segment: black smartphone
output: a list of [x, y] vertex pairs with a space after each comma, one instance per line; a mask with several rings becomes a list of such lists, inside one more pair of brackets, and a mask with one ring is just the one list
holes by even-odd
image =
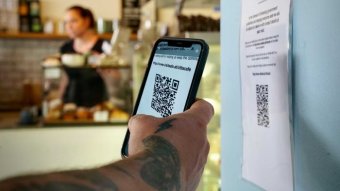
[[[157, 117], [166, 117], [170, 115], [182, 112], [190, 107], [195, 100], [197, 91], [209, 51], [209, 47], [205, 41], [200, 39], [166, 37], [160, 39], [155, 42], [148, 64], [132, 115], [139, 114], [145, 114]], [[122, 157], [128, 157], [128, 145], [130, 134], [128, 129], [121, 150]]]

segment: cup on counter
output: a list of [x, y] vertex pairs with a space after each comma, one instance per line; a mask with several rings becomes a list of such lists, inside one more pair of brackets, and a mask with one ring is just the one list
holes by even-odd
[[38, 108], [35, 106], [31, 106], [33, 107], [27, 107], [21, 110], [23, 111], [20, 112], [19, 123], [21, 125], [31, 125], [37, 123], [38, 117]]
[[97, 31], [99, 34], [103, 34], [105, 30], [105, 22], [103, 18], [98, 18], [97, 23]]
[[85, 62], [85, 58], [86, 59], [84, 55], [78, 54], [63, 54], [61, 57], [62, 64], [63, 64], [70, 67], [79, 67], [84, 66]]
[[45, 32], [43, 33], [50, 34], [54, 33], [54, 24], [53, 20], [49, 19], [47, 19], [44, 24], [43, 30]]

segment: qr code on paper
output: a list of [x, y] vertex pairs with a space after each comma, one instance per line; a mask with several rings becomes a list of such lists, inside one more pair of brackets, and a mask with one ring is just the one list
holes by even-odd
[[257, 121], [259, 126], [268, 127], [269, 127], [270, 122], [269, 117], [269, 112], [268, 101], [269, 96], [268, 91], [268, 85], [256, 85], [256, 90], [257, 108]]
[[166, 117], [172, 114], [173, 106], [175, 102], [177, 92], [179, 85], [180, 82], [178, 80], [170, 78], [170, 77], [163, 76], [159, 74], [156, 74], [154, 87], [153, 91], [153, 95], [152, 99], [151, 106], [154, 110], [161, 114], [162, 117]]

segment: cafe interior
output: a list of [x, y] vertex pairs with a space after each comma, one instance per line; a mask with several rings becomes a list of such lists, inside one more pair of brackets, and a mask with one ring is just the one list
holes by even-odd
[[[210, 102], [215, 107], [215, 114], [208, 127], [208, 138], [211, 146], [207, 163], [198, 190], [220, 190], [220, 37], [220, 0], [81, 0], [0, 0], [0, 170], [0, 179], [23, 174], [46, 172], [56, 170], [81, 169], [99, 166], [120, 159], [120, 150], [127, 127], [143, 78], [153, 44], [159, 38], [166, 36], [204, 39], [210, 47], [209, 54], [198, 91], [197, 96]], [[72, 22], [65, 16], [68, 9], [75, 6], [85, 7], [94, 14], [94, 31], [104, 43], [102, 52], [64, 53], [61, 48], [72, 39], [66, 22]], [[94, 83], [87, 88], [96, 93], [93, 99], [81, 99], [90, 97], [85, 90], [77, 91], [72, 88], [81, 86], [81, 80], [73, 86], [72, 76], [78, 75], [81, 70], [101, 77], [100, 83]], [[80, 92], [75, 99], [67, 98], [65, 91], [71, 92]], [[101, 85], [106, 91], [104, 100], [98, 91]]]

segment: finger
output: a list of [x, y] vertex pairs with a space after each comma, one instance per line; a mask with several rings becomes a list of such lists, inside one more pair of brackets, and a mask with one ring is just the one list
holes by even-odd
[[153, 134], [154, 134], [161, 119], [146, 115], [135, 115], [129, 120], [128, 127], [130, 131], [129, 148], [129, 155], [134, 154], [142, 150], [143, 146], [142, 141], [147, 137]]
[[208, 123], [214, 114], [214, 109], [212, 105], [208, 102], [202, 99], [198, 99], [197, 101], [193, 103], [193, 104], [185, 113], [192, 115], [197, 119], [202, 120], [202, 123], [207, 124], [209, 124]]
[[157, 129], [162, 119], [147, 115], [135, 115], [129, 120], [128, 127], [130, 131], [131, 135], [134, 135], [139, 137], [140, 138], [146, 137], [153, 134]]

